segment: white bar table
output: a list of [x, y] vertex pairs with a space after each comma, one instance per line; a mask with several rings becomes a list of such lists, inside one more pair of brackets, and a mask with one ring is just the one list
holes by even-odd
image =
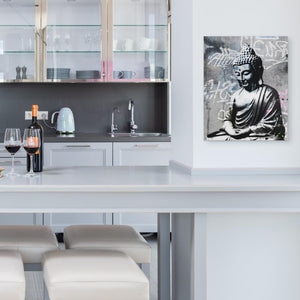
[[4, 177], [0, 179], [0, 212], [7, 213], [19, 212], [24, 213], [82, 213], [121, 212], [152, 212], [159, 213], [159, 243], [161, 247], [158, 254], [159, 268], [159, 300], [170, 300], [170, 284], [169, 275], [170, 271], [169, 252], [167, 248], [169, 243], [169, 214], [172, 213], [172, 300], [207, 300], [206, 283], [206, 213], [256, 212], [300, 212], [300, 174], [290, 175], [221, 175], [207, 174], [192, 176], [168, 167], [75, 167], [73, 168], [55, 168], [46, 170], [37, 178], [31, 178], [20, 177], [14, 178]]

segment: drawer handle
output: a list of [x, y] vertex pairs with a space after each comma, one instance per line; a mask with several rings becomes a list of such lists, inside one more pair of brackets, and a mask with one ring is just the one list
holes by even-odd
[[155, 148], [159, 147], [159, 144], [153, 144], [149, 145], [145, 144], [140, 145], [136, 144], [135, 147], [142, 148]]
[[91, 147], [91, 145], [66, 145], [67, 148], [87, 148]]

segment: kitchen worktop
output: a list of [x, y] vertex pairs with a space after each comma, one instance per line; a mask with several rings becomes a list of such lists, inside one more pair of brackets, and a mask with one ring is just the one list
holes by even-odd
[[164, 134], [160, 136], [154, 137], [156, 136], [146, 137], [112, 137], [107, 134], [91, 133], [77, 133], [73, 136], [61, 136], [54, 133], [52, 134], [47, 133], [46, 135], [45, 133], [45, 142], [54, 143], [65, 142], [63, 143], [72, 142], [169, 142], [171, 141], [171, 137], [170, 135]]
[[[9, 177], [4, 177], [0, 179], [0, 193], [6, 190], [23, 191], [31, 190], [38, 191], [64, 191], [68, 190], [77, 191], [95, 191], [136, 192], [140, 191], [159, 192], [237, 192], [241, 191], [245, 192], [262, 191], [283, 191], [300, 192], [300, 174], [292, 174], [288, 175], [280, 174], [276, 175], [264, 174], [253, 174], [240, 176], [240, 174], [230, 175], [214, 174], [210, 172], [206, 174], [192, 176], [174, 167], [157, 166], [141, 167], [100, 167], [83, 167], [49, 168], [40, 173], [38, 178], [26, 178], [23, 176], [13, 178]], [[22, 167], [19, 172], [25, 175], [25, 171]]]
[[[158, 213], [158, 293], [163, 294], [157, 298], [163, 300], [170, 300], [169, 294], [170, 288], [170, 271], [172, 271], [172, 285], [174, 293], [178, 294], [183, 291], [186, 296], [196, 291], [197, 295], [185, 299], [207, 299], [206, 295], [200, 297], [200, 293], [206, 294], [207, 284], [207, 213], [257, 213], [266, 212], [271, 213], [278, 212], [291, 213], [300, 212], [300, 173], [292, 175], [279, 174], [274, 170], [274, 175], [268, 174], [247, 174], [247, 170], [241, 170], [241, 174], [229, 175], [225, 174], [221, 175], [209, 172], [193, 176], [173, 167], [73, 167], [71, 168], [56, 168], [46, 169], [36, 178], [26, 178], [22, 176], [16, 178], [4, 177], [0, 179], [0, 212], [5, 213], [119, 213], [126, 213], [153, 212]], [[172, 213], [172, 257], [176, 257], [173, 261], [170, 269], [170, 213]], [[22, 174], [26, 173], [22, 167]]]
[[[61, 136], [54, 133], [52, 134], [46, 133], [44, 139], [45, 142], [50, 143], [58, 143], [81, 142], [90, 142], [88, 143], [97, 142], [171, 142], [171, 136], [167, 134], [163, 134], [160, 136], [137, 137], [112, 137], [107, 134], [93, 133], [77, 133], [73, 136]], [[3, 131], [0, 135], [0, 141], [4, 141], [4, 134]]]

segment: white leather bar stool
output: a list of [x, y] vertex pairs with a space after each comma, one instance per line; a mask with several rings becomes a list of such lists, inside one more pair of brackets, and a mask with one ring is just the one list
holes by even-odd
[[[41, 266], [42, 254], [48, 251], [54, 250], [58, 250], [58, 245], [57, 240], [55, 235], [49, 226], [35, 225], [0, 225], [0, 250], [3, 249], [16, 250], [20, 252], [24, 265], [25, 271], [40, 271], [42, 270]], [[45, 291], [44, 298], [46, 298], [46, 288]]]
[[97, 300], [101, 299], [114, 300], [149, 300], [149, 282], [147, 278], [133, 260], [123, 252], [107, 250], [66, 250], [64, 251], [52, 251], [44, 254], [42, 264], [43, 268], [44, 280], [47, 287], [50, 300]]
[[0, 250], [0, 299], [7, 300], [25, 300], [25, 279], [23, 263], [20, 253], [18, 251], [10, 250]]
[[58, 245], [56, 237], [49, 226], [35, 225], [0, 225], [0, 249], [18, 250], [22, 257], [23, 263], [31, 265], [34, 270], [34, 266], [40, 264], [42, 259], [42, 254], [45, 252], [58, 249]]
[[138, 264], [140, 264], [145, 274], [150, 278], [151, 248], [147, 242], [133, 227], [125, 225], [71, 225], [73, 226], [66, 227], [64, 231], [64, 240], [66, 249], [102, 249], [122, 251], [132, 258]]

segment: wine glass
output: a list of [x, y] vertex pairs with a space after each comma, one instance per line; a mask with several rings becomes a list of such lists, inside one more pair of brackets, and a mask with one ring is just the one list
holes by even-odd
[[40, 130], [38, 129], [34, 129], [28, 128], [24, 130], [23, 141], [23, 146], [26, 152], [29, 154], [30, 158], [30, 171], [24, 176], [29, 177], [36, 177], [39, 175], [36, 175], [33, 171], [33, 156], [39, 149], [41, 143], [40, 138]]
[[11, 154], [12, 160], [11, 167], [11, 171], [6, 175], [13, 176], [19, 176], [19, 174], [15, 172], [14, 167], [14, 156], [21, 146], [21, 133], [19, 128], [7, 128], [5, 131], [4, 141], [4, 145], [7, 151]]

